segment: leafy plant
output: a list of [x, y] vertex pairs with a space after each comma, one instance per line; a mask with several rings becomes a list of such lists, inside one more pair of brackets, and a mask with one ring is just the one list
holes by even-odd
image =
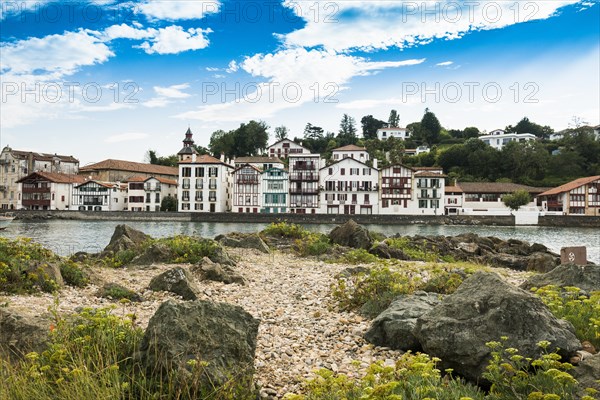
[[164, 244], [168, 248], [172, 255], [169, 262], [176, 263], [197, 263], [205, 257], [210, 257], [216, 254], [219, 245], [213, 240], [181, 235], [172, 237], [159, 239], [155, 242]]
[[436, 262], [441, 259], [442, 261], [449, 262], [454, 262], [455, 260], [449, 256], [441, 256], [435, 251], [428, 249], [425, 241], [420, 245], [413, 243], [406, 237], [400, 237], [396, 238], [389, 238], [384, 241], [391, 248], [400, 250], [412, 260], [420, 260], [428, 262]]
[[326, 235], [318, 233], [308, 233], [308, 232], [304, 234], [302, 239], [297, 239], [294, 244], [294, 248], [297, 253], [302, 256], [317, 256], [326, 253], [331, 247], [329, 239]]
[[68, 285], [76, 287], [85, 287], [89, 281], [89, 280], [82, 268], [75, 262], [71, 260], [65, 260], [60, 265], [60, 271], [63, 278], [64, 282]]
[[365, 249], [352, 249], [344, 254], [339, 258], [335, 261], [340, 263], [355, 264], [364, 264], [376, 262], [379, 258], [375, 255], [371, 254]]
[[508, 207], [515, 211], [519, 209], [522, 206], [527, 204], [531, 201], [531, 197], [529, 193], [525, 190], [518, 190], [512, 193], [507, 194], [502, 197], [502, 202]]
[[540, 288], [532, 288], [531, 290], [538, 295], [554, 315], [558, 318], [567, 320], [573, 324], [577, 337], [582, 341], [586, 340], [592, 343], [596, 348], [600, 348], [600, 291], [591, 292], [589, 295], [585, 294], [577, 287], [568, 287], [560, 288], [556, 286], [551, 285]]
[[272, 223], [261, 232], [265, 235], [299, 239], [302, 238], [308, 234], [309, 232], [299, 225], [291, 223], [283, 222], [276, 223]]

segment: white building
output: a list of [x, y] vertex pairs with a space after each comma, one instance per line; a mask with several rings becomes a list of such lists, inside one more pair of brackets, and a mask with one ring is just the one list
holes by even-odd
[[78, 185], [73, 189], [72, 198], [72, 204], [70, 209], [84, 211], [121, 211], [126, 209], [127, 205], [127, 185], [119, 182], [104, 182], [92, 180]]
[[40, 210], [67, 210], [71, 209], [71, 201], [73, 192], [75, 186], [84, 182], [85, 178], [78, 175], [43, 172], [35, 172], [17, 181], [18, 186], [17, 209]]
[[505, 133], [505, 131], [499, 129], [492, 131], [486, 135], [479, 136], [479, 139], [498, 150], [500, 150], [507, 144], [513, 141], [516, 142], [526, 142], [531, 141], [536, 139], [535, 135], [528, 133]]
[[155, 212], [160, 211], [161, 204], [164, 197], [177, 197], [177, 181], [160, 177], [152, 177], [138, 176], [129, 179], [127, 182], [128, 190], [128, 205], [127, 209], [130, 211], [151, 211]]
[[275, 157], [262, 157], [239, 157], [234, 160], [234, 166], [236, 169], [246, 164], [250, 165], [257, 168], [262, 171], [272, 168], [284, 168], [284, 163], [279, 158]]
[[536, 207], [534, 197], [543, 192], [544, 188], [538, 188], [512, 183], [490, 182], [459, 182], [452, 186], [448, 186], [445, 190], [446, 195], [445, 208], [445, 214], [450, 215], [512, 215], [512, 210], [503, 203], [502, 198], [504, 195], [512, 193], [518, 190], [526, 190], [530, 195], [533, 200], [522, 209], [533, 209]]
[[289, 201], [290, 197], [289, 192], [289, 175], [287, 171], [281, 168], [272, 168], [263, 171], [261, 174], [261, 191], [260, 191], [262, 202], [260, 211], [266, 213], [286, 213], [289, 209]]
[[418, 155], [423, 153], [427, 153], [431, 150], [430, 149], [428, 146], [422, 145], [414, 149], [405, 149], [403, 152], [404, 155], [413, 156]]
[[308, 213], [315, 214], [319, 207], [319, 170], [324, 163], [319, 154], [299, 153], [289, 153], [289, 175], [290, 185], [289, 189], [290, 197], [290, 212], [303, 214]]
[[16, 182], [34, 172], [41, 172], [65, 174], [72, 175], [78, 173], [79, 167], [79, 161], [71, 156], [15, 150], [6, 145], [0, 154], [0, 209], [4, 210], [17, 208], [19, 184]]
[[354, 145], [348, 145], [332, 150], [332, 158], [334, 162], [336, 162], [345, 158], [351, 158], [359, 161], [364, 163], [369, 160], [369, 155], [365, 148]]
[[382, 169], [380, 173], [380, 205], [380, 214], [419, 215], [435, 215], [443, 213], [445, 177], [442, 172], [441, 168], [430, 168], [420, 167], [410, 168], [403, 165], [395, 165]]
[[240, 166], [233, 171], [233, 188], [232, 211], [240, 213], [258, 213], [261, 205], [260, 203], [261, 197], [260, 191], [261, 187], [261, 175], [262, 170], [253, 165], [247, 163]]
[[233, 166], [224, 161], [208, 155], [198, 155], [194, 153], [179, 162], [179, 178], [178, 195], [179, 203], [178, 210], [188, 212], [225, 212], [231, 210], [232, 182], [232, 174]]
[[267, 155], [270, 157], [276, 157], [282, 159], [287, 158], [290, 154], [294, 154], [311, 153], [308, 149], [288, 139], [283, 139], [267, 147]]
[[374, 168], [354, 158], [346, 157], [339, 161], [320, 169], [320, 178], [321, 198], [319, 212], [325, 214], [379, 214], [379, 200], [378, 192], [379, 172], [376, 168], [376, 159]]
[[410, 132], [406, 128], [392, 127], [394, 128], [381, 128], [377, 130], [377, 138], [380, 140], [385, 140], [391, 137], [404, 140], [410, 138]]

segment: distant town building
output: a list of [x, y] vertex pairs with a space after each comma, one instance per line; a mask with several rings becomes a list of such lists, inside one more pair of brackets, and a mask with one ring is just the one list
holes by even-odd
[[48, 172], [35, 172], [22, 178], [17, 181], [18, 187], [17, 209], [38, 210], [69, 210], [73, 193], [75, 186], [84, 182], [85, 178], [79, 175]]
[[89, 180], [94, 180], [108, 182], [125, 182], [129, 179], [137, 176], [152, 177], [159, 177], [173, 180], [177, 180], [178, 174], [178, 168], [166, 166], [143, 163], [112, 159], [108, 159], [100, 162], [84, 166], [79, 169], [79, 174], [85, 177]]
[[433, 167], [427, 167], [413, 168], [398, 164], [381, 169], [380, 178], [381, 185], [380, 195], [381, 199], [380, 214], [419, 215], [435, 215], [443, 213], [445, 177], [441, 168]]
[[239, 157], [234, 160], [234, 167], [237, 168], [245, 164], [249, 164], [263, 171], [272, 168], [284, 168], [284, 164], [282, 160], [277, 157], [262, 157]]
[[503, 130], [499, 129], [490, 132], [489, 134], [480, 136], [478, 138], [488, 145], [498, 150], [500, 150], [507, 144], [511, 142], [528, 142], [534, 140], [536, 140], [536, 136], [530, 133], [507, 133]]
[[600, 176], [595, 176], [580, 178], [555, 188], [545, 191], [538, 195], [538, 203], [543, 211], [572, 215], [591, 215], [596, 216], [600, 215]]
[[323, 165], [319, 154], [299, 153], [289, 153], [289, 177], [290, 181], [289, 185], [290, 197], [290, 212], [303, 214], [308, 213], [316, 214], [319, 207], [319, 170]]
[[126, 209], [127, 205], [127, 185], [119, 182], [88, 181], [75, 186], [72, 193], [72, 200], [69, 209], [73, 210], [88, 211], [122, 211]]
[[14, 209], [18, 208], [18, 181], [23, 178], [34, 172], [43, 172], [65, 174], [77, 174], [79, 169], [79, 162], [75, 157], [54, 154], [15, 150], [6, 145], [0, 154], [0, 209]]
[[446, 196], [445, 207], [445, 214], [450, 215], [511, 215], [511, 210], [503, 203], [502, 198], [505, 194], [510, 194], [518, 190], [525, 190], [530, 194], [532, 201], [523, 208], [535, 208], [535, 197], [546, 190], [546, 188], [540, 188], [524, 185], [512, 183], [490, 182], [459, 182], [454, 185], [446, 187], [445, 192]]
[[404, 155], [412, 156], [417, 155], [424, 153], [428, 153], [430, 150], [431, 149], [427, 146], [423, 145], [418, 147], [414, 149], [405, 149], [403, 152]]
[[267, 147], [267, 155], [270, 157], [276, 157], [282, 159], [287, 158], [291, 154], [297, 154], [306, 153], [306, 154], [310, 153], [310, 150], [288, 139], [283, 139]]
[[232, 187], [231, 183], [233, 166], [224, 161], [208, 155], [199, 155], [193, 154], [191, 158], [179, 162], [179, 185], [178, 187], [179, 211], [192, 212], [225, 212], [231, 210], [231, 205]]
[[347, 156], [332, 164], [320, 169], [321, 202], [319, 212], [325, 214], [379, 214], [379, 199], [378, 192], [379, 172], [376, 168], [377, 164], [375, 159], [375, 166], [371, 167], [354, 157]]
[[340, 147], [332, 150], [332, 158], [334, 162], [336, 162], [345, 158], [351, 158], [364, 163], [368, 161], [370, 157], [368, 153], [364, 147], [360, 147], [355, 145], [348, 145], [346, 146]]
[[269, 168], [261, 172], [261, 191], [260, 193], [262, 197], [261, 212], [268, 213], [286, 213], [289, 209], [289, 201], [290, 197], [289, 192], [289, 174], [284, 168]]
[[378, 129], [376, 133], [379, 140], [384, 140], [388, 139], [392, 137], [399, 139], [405, 140], [410, 138], [410, 132], [405, 128], [393, 127], [395, 128], [382, 128]]
[[258, 213], [261, 205], [260, 203], [261, 199], [260, 189], [261, 189], [261, 179], [262, 170], [254, 165], [246, 163], [240, 166], [233, 171], [233, 206], [232, 208], [233, 212], [246, 213]]
[[129, 179], [127, 182], [127, 210], [132, 211], [151, 211], [155, 212], [160, 211], [161, 203], [164, 197], [177, 197], [177, 181], [160, 177], [150, 177], [138, 176]]

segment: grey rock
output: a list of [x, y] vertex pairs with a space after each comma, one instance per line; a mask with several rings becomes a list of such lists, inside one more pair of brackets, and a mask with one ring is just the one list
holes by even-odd
[[26, 268], [26, 272], [37, 276], [40, 284], [45, 280], [52, 280], [60, 287], [64, 286], [64, 281], [61, 273], [60, 268], [57, 264], [53, 262], [48, 262], [34, 261], [27, 264]]
[[366, 332], [364, 337], [368, 342], [378, 346], [388, 347], [394, 349], [406, 351], [421, 351], [421, 346], [418, 340], [413, 333], [418, 318], [430, 310], [441, 302], [441, 296], [436, 294], [430, 294], [426, 292], [420, 291], [410, 295], [402, 295], [398, 297], [391, 303], [389, 307], [373, 320], [370, 329]]
[[96, 296], [109, 299], [119, 301], [117, 300], [125, 299], [129, 300], [133, 302], [142, 302], [143, 298], [138, 294], [131, 290], [119, 284], [115, 283], [106, 283], [96, 292]]
[[170, 249], [163, 243], [158, 242], [152, 244], [148, 247], [140, 254], [134, 258], [131, 262], [132, 265], [144, 266], [145, 265], [151, 265], [155, 263], [162, 263], [170, 261], [172, 259], [173, 255]]
[[578, 388], [578, 398], [584, 397], [585, 393], [585, 388], [592, 388], [600, 392], [600, 352], [582, 361], [570, 372], [579, 383]]
[[385, 259], [391, 259], [408, 260], [411, 258], [405, 254], [402, 250], [390, 247], [387, 243], [383, 242], [379, 242], [372, 247], [368, 252], [372, 254]]
[[236, 263], [224, 248], [217, 242], [217, 246], [214, 252], [209, 257], [212, 262], [224, 265], [231, 266], [235, 266]]
[[553, 285], [561, 287], [570, 286], [577, 287], [582, 290], [588, 292], [600, 290], [600, 266], [596, 265], [592, 265], [578, 266], [570, 264], [565, 264], [557, 267], [547, 273], [533, 276], [521, 285], [521, 288], [528, 290], [533, 287], [542, 287], [548, 285]]
[[540, 252], [535, 252], [529, 256], [527, 263], [527, 271], [534, 271], [544, 273], [551, 271], [558, 265], [558, 259], [554, 256], [548, 253]]
[[173, 371], [185, 378], [189, 373], [191, 359], [208, 363], [205, 368], [203, 377], [209, 385], [220, 386], [233, 378], [237, 384], [251, 386], [254, 369], [254, 361], [259, 322], [240, 307], [222, 303], [215, 303], [199, 300], [191, 302], [180, 303], [170, 300], [161, 304], [150, 320], [139, 348], [135, 357], [153, 378], [160, 379]]
[[149, 288], [154, 291], [165, 291], [173, 293], [180, 296], [185, 300], [196, 300], [198, 291], [193, 284], [191, 277], [188, 271], [180, 267], [176, 267], [165, 272], [155, 277], [150, 281]]
[[8, 308], [0, 308], [0, 355], [4, 356], [13, 361], [18, 361], [25, 355], [30, 352], [36, 352], [40, 353], [46, 349], [50, 340], [50, 327], [52, 323], [52, 316], [48, 314], [37, 315], [27, 311], [19, 311]]
[[334, 243], [343, 246], [355, 248], [370, 249], [373, 243], [372, 237], [367, 229], [359, 225], [354, 220], [350, 220], [342, 225], [335, 227], [329, 234], [329, 238]]
[[117, 225], [109, 243], [105, 248], [103, 253], [116, 253], [120, 251], [131, 250], [139, 250], [144, 242], [151, 237], [140, 231], [130, 227], [127, 225]]
[[245, 279], [228, 266], [215, 263], [205, 256], [204, 258], [198, 267], [194, 268], [194, 272], [199, 272], [201, 280], [208, 280], [230, 284], [235, 283], [245, 285], [246, 283]]
[[263, 253], [268, 253], [270, 252], [269, 248], [257, 233], [244, 234], [242, 233], [233, 232], [225, 235], [218, 235], [215, 239], [224, 246], [236, 248], [255, 249]]
[[456, 373], [472, 381], [479, 381], [490, 359], [490, 349], [486, 346], [487, 342], [500, 340], [503, 336], [509, 337], [506, 346], [517, 348], [522, 356], [535, 358], [542, 355], [537, 343], [543, 340], [549, 341], [551, 349], [559, 348], [559, 354], [567, 359], [573, 353], [581, 348], [581, 344], [574, 334], [574, 329], [570, 323], [555, 318], [539, 298], [504, 281], [496, 273], [478, 272], [465, 280], [455, 293], [446, 297], [440, 304], [419, 318], [414, 333], [426, 353], [442, 359], [442, 369], [453, 368]]

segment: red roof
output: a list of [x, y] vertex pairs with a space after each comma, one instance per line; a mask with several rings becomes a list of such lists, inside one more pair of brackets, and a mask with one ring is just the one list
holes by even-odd
[[192, 159], [180, 161], [179, 164], [221, 164], [226, 166], [231, 167], [231, 165], [227, 164], [220, 160], [212, 156], [204, 154], [206, 155], [203, 155], [197, 156], [195, 161], [190, 160]]
[[571, 191], [572, 190], [579, 187], [597, 180], [600, 180], [600, 175], [595, 176], [580, 178], [557, 187], [544, 192], [538, 196], [546, 196], [558, 194]]
[[165, 178], [154, 176], [149, 177], [141, 176], [134, 176], [134, 177], [127, 179], [126, 183], [127, 182], [145, 182], [151, 179], [155, 179], [162, 183], [170, 185], [177, 185], [177, 181]]
[[74, 183], [78, 184], [86, 182], [86, 178], [80, 175], [63, 174], [59, 173], [41, 172], [35, 172], [31, 174], [18, 180], [17, 183], [20, 183], [33, 180], [43, 180], [55, 183]]
[[333, 149], [334, 152], [339, 151], [365, 151], [367, 150], [363, 147], [358, 146], [351, 144], [339, 148]]
[[84, 174], [86, 172], [90, 172], [100, 170], [115, 170], [139, 173], [178, 176], [178, 168], [166, 166], [120, 160], [108, 159], [98, 163], [87, 165], [81, 168], [80, 169], [80, 174]]

